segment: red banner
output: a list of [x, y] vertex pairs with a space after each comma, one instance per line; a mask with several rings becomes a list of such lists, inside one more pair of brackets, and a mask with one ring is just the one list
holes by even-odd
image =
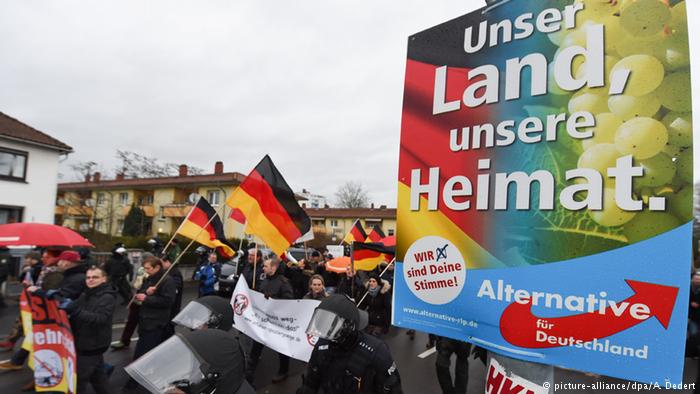
[[21, 295], [20, 304], [22, 318], [26, 336], [23, 347], [31, 352], [30, 365], [34, 370], [35, 391], [40, 392], [50, 391], [54, 392], [75, 393], [76, 379], [76, 355], [73, 338], [67, 314], [62, 310], [58, 308], [58, 301], [50, 299], [42, 295], [30, 293], [25, 290]]

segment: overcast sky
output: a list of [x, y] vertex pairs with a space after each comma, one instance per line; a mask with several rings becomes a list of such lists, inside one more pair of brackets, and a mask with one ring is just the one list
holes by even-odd
[[[62, 165], [65, 180], [75, 180], [67, 164], [79, 161], [97, 161], [110, 173], [117, 164], [115, 149], [124, 149], [159, 158], [163, 162], [187, 163], [211, 172], [215, 161], [223, 160], [226, 171], [248, 172], [268, 152], [294, 190], [306, 189], [332, 198], [338, 186], [348, 180], [359, 181], [367, 188], [372, 202], [395, 207], [400, 127], [407, 36], [484, 6], [484, 0], [414, 1], [336, 1], [332, 0], [284, 1], [72, 1], [0, 0], [0, 110], [71, 145], [75, 151]], [[688, 13], [697, 16], [700, 5], [693, 4]], [[690, 43], [697, 48], [699, 39]]]

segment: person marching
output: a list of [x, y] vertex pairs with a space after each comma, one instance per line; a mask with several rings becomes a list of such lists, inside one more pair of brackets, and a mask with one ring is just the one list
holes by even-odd
[[89, 382], [97, 394], [110, 393], [107, 375], [105, 371], [103, 354], [109, 347], [112, 336], [112, 321], [116, 300], [116, 292], [107, 282], [107, 275], [104, 270], [96, 266], [92, 266], [87, 271], [85, 278], [87, 289], [74, 301], [67, 299], [58, 307], [64, 309], [69, 316], [71, 327], [74, 337], [77, 356], [77, 392], [85, 392]]
[[309, 290], [303, 297], [303, 299], [307, 299], [322, 300], [330, 295], [325, 290], [324, 280], [322, 276], [316, 274], [310, 277], [309, 284]]
[[132, 296], [130, 283], [128, 277], [133, 276], [133, 267], [126, 255], [127, 251], [125, 247], [119, 246], [114, 249], [111, 258], [105, 263], [105, 268], [113, 285], [123, 299], [122, 305], [126, 305], [130, 301]]
[[[259, 291], [264, 294], [266, 298], [283, 299], [293, 299], [293, 290], [287, 278], [277, 272], [281, 261], [275, 256], [264, 261], [263, 266], [263, 270], [265, 274], [265, 278], [260, 284]], [[263, 344], [254, 341], [250, 353], [249, 362], [246, 374], [246, 379], [252, 384], [254, 376], [263, 348]], [[277, 375], [272, 378], [272, 383], [277, 383], [284, 380], [288, 377], [289, 363], [289, 356], [278, 352], [279, 358], [279, 367]]]
[[[165, 339], [170, 319], [171, 308], [176, 298], [176, 289], [174, 281], [170, 276], [165, 274], [161, 260], [154, 256], [144, 259], [143, 266], [148, 276], [134, 298], [136, 302], [140, 303], [138, 326], [139, 339], [134, 352], [134, 361], [157, 346]], [[135, 389], [137, 384], [131, 379], [126, 385], [125, 389]]]

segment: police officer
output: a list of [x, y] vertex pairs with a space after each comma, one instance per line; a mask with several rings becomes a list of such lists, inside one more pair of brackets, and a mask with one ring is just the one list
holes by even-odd
[[176, 315], [172, 321], [173, 323], [195, 330], [206, 328], [211, 329], [218, 329], [224, 331], [230, 331], [233, 324], [233, 309], [229, 301], [219, 296], [204, 296], [189, 303]]
[[108, 274], [113, 286], [119, 293], [123, 299], [122, 305], [126, 305], [130, 301], [132, 296], [130, 283], [128, 278], [133, 277], [133, 267], [127, 256], [127, 249], [122, 246], [118, 246], [112, 251], [112, 255], [105, 265], [105, 270]]
[[[245, 359], [237, 337], [233, 333], [216, 329], [212, 330], [205, 329], [176, 334], [126, 367], [126, 372], [141, 385], [153, 393], [186, 394], [254, 394], [253, 388], [244, 380]], [[173, 364], [174, 359], [178, 362]]]
[[296, 392], [301, 394], [330, 393], [348, 394], [361, 393], [393, 394], [402, 393], [400, 376], [387, 345], [381, 340], [361, 331], [367, 324], [367, 314], [357, 309], [354, 302], [348, 296], [335, 294], [324, 299], [315, 310], [306, 332], [310, 335], [319, 337], [310, 359], [302, 387]]

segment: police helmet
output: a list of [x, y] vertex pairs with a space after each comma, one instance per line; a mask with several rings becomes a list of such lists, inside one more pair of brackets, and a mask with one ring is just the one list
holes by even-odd
[[368, 323], [368, 317], [366, 312], [358, 309], [353, 300], [345, 295], [335, 294], [324, 299], [315, 310], [310, 322], [306, 330], [307, 334], [315, 336], [332, 341], [339, 342], [345, 337], [353, 332], [364, 329]]
[[192, 301], [175, 316], [172, 321], [177, 324], [195, 330], [203, 328], [216, 329], [228, 331], [232, 328], [233, 322], [233, 309], [229, 301], [224, 298], [213, 295], [202, 297]]

